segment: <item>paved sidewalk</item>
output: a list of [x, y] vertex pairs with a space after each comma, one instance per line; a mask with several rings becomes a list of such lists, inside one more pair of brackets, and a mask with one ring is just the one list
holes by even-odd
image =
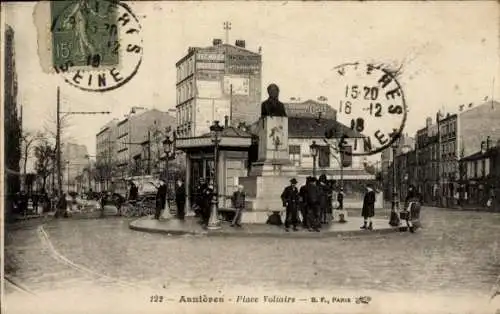
[[235, 227], [231, 227], [229, 222], [222, 222], [220, 230], [206, 230], [198, 223], [198, 219], [193, 217], [186, 217], [185, 221], [181, 221], [175, 218], [167, 220], [156, 220], [151, 217], [145, 217], [132, 221], [129, 225], [130, 229], [143, 232], [158, 233], [173, 235], [187, 235], [225, 236], [248, 237], [276, 237], [307, 238], [330, 237], [377, 234], [397, 232], [399, 230], [388, 225], [388, 220], [382, 219], [373, 219], [374, 230], [369, 231], [360, 229], [360, 227], [363, 223], [362, 217], [349, 217], [347, 223], [342, 223], [334, 222], [329, 225], [324, 225], [320, 232], [310, 232], [301, 228], [295, 232], [290, 229], [290, 232], [285, 232], [284, 227], [265, 224], [244, 224], [241, 228]]

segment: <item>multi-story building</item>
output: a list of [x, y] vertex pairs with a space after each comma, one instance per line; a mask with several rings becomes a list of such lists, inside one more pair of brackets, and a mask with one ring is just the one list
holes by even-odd
[[113, 171], [116, 165], [117, 147], [116, 143], [118, 132], [117, 125], [119, 121], [118, 119], [113, 119], [103, 126], [96, 135], [96, 162], [95, 166], [96, 180], [97, 191], [101, 191], [108, 190], [110, 187], [111, 180], [113, 176]]
[[133, 170], [136, 168], [134, 160], [140, 157], [142, 150], [142, 143], [148, 138], [148, 134], [157, 133], [165, 133], [166, 128], [175, 129], [175, 118], [165, 112], [155, 109], [145, 111], [135, 114], [131, 114], [123, 120], [118, 122], [116, 126], [117, 128], [116, 148], [117, 156], [116, 154], [118, 173], [116, 174], [120, 177], [125, 177], [132, 174]]
[[440, 156], [440, 177], [442, 192], [442, 196], [447, 199], [448, 203], [453, 199], [458, 192], [459, 168], [459, 159], [473, 153], [477, 150], [477, 143], [479, 143], [485, 138], [489, 136], [492, 141], [497, 141], [500, 137], [500, 127], [498, 123], [500, 116], [500, 103], [495, 101], [489, 101], [476, 106], [470, 104], [466, 110], [462, 111], [465, 106], [461, 106], [461, 111], [457, 114], [448, 114], [446, 117], [439, 120]]
[[230, 125], [237, 126], [241, 121], [250, 124], [257, 120], [260, 115], [261, 89], [261, 71], [262, 63], [260, 54], [245, 49], [245, 40], [237, 40], [235, 45], [223, 44], [221, 40], [215, 38], [212, 46], [202, 48], [198, 47], [189, 47], [187, 54], [176, 63], [177, 71], [176, 89], [177, 93], [177, 136], [182, 137], [193, 137], [202, 135], [208, 131], [214, 120], [223, 121], [227, 115], [230, 120]]
[[485, 138], [487, 139], [480, 142], [480, 150], [472, 154], [465, 157], [460, 160], [460, 173], [461, 193], [459, 200], [461, 206], [485, 207], [489, 198], [494, 194], [492, 207], [500, 209], [498, 197], [500, 190], [499, 181], [500, 183], [500, 141], [498, 141], [494, 147], [490, 138]]
[[429, 117], [426, 120], [426, 126], [416, 132], [416, 145], [417, 171], [416, 175], [417, 189], [421, 192], [425, 203], [432, 203], [438, 201], [439, 173], [439, 158], [438, 154], [439, 150], [438, 125], [437, 123], [433, 123], [433, 119]]
[[4, 140], [4, 161], [6, 180], [4, 188], [6, 214], [12, 207], [12, 196], [20, 190], [20, 173], [21, 145], [22, 122], [19, 113], [17, 98], [18, 89], [17, 80], [17, 76], [15, 60], [14, 37], [14, 31], [10, 26], [6, 25], [3, 44], [4, 58], [3, 66], [0, 66], [3, 75], [2, 76], [4, 87], [3, 101], [4, 105]]

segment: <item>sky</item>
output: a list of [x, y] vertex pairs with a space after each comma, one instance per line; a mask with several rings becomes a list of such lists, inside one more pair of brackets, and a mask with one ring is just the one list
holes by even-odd
[[185, 55], [189, 46], [210, 46], [213, 38], [225, 38], [223, 27], [225, 21], [231, 21], [230, 42], [240, 39], [246, 40], [247, 49], [255, 51], [262, 47], [263, 62], [262, 79], [263, 89], [272, 81], [280, 86], [282, 101], [297, 96], [303, 100], [329, 94], [334, 67], [345, 62], [372, 62], [402, 65], [404, 70], [399, 78], [410, 113], [404, 132], [413, 135], [417, 129], [423, 127], [427, 116], [435, 116], [436, 111], [457, 112], [459, 104], [482, 103], [485, 97], [500, 99], [500, 45], [500, 6], [497, 1], [442, 2], [209, 2], [138, 1], [127, 2], [141, 23], [144, 43], [143, 61], [136, 76], [129, 82], [118, 89], [104, 93], [85, 92], [67, 84], [58, 74], [43, 73], [38, 53], [37, 30], [33, 16], [36, 2], [17, 2], [2, 3], [7, 23], [15, 29], [16, 57], [19, 87], [19, 101], [24, 105], [24, 129], [37, 131], [55, 117], [57, 85], [61, 88], [62, 110], [111, 111], [111, 115], [72, 118], [67, 133], [74, 142], [86, 145], [90, 154], [95, 154], [95, 135], [104, 124], [112, 118], [122, 118], [133, 106], [137, 106], [167, 110], [175, 107], [176, 62]]

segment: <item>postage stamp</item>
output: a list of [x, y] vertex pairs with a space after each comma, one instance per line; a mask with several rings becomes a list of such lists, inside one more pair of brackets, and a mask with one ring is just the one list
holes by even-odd
[[364, 148], [361, 152], [353, 151], [349, 154], [356, 155], [373, 155], [382, 151], [396, 141], [404, 129], [407, 116], [407, 106], [402, 88], [392, 71], [380, 65], [365, 63], [346, 63], [335, 67], [333, 71], [336, 78], [334, 84], [334, 100], [338, 109], [338, 118], [352, 129], [363, 135], [363, 144]]
[[75, 0], [71, 1], [50, 1], [51, 27], [51, 34], [52, 66], [57, 73], [61, 74], [66, 82], [82, 90], [102, 92], [116, 89], [130, 80], [137, 72], [142, 60], [142, 45], [141, 26], [137, 18], [126, 4], [113, 0]]

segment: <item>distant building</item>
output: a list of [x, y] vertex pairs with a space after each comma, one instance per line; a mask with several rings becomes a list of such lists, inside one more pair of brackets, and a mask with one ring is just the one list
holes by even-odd
[[[394, 176], [393, 169], [393, 163], [394, 159], [392, 146], [382, 151], [381, 156], [381, 172], [383, 183], [384, 197], [385, 195], [386, 200], [391, 200], [392, 196]], [[398, 142], [398, 146], [396, 148], [395, 155], [396, 157], [400, 155], [405, 154], [415, 149], [415, 139], [407, 135], [409, 134], [402, 134]], [[402, 173], [398, 173], [396, 168], [396, 178], [400, 177]], [[401, 180], [397, 179], [396, 184]]]
[[63, 144], [62, 149], [63, 185], [63, 189], [67, 192], [77, 192], [79, 184], [81, 185], [81, 176], [85, 168], [87, 168], [89, 163], [88, 158], [88, 152], [86, 146], [72, 143], [66, 143], [68, 144]]
[[417, 172], [416, 176], [417, 188], [422, 194], [425, 203], [438, 202], [439, 176], [439, 139], [438, 135], [439, 131], [437, 123], [433, 123], [433, 119], [429, 117], [426, 120], [426, 126], [416, 132], [416, 142]]
[[247, 50], [243, 40], [237, 40], [235, 45], [223, 44], [221, 40], [215, 39], [212, 46], [202, 48], [189, 46], [187, 54], [176, 63], [177, 71], [176, 89], [177, 93], [177, 136], [182, 137], [189, 137], [200, 136], [208, 131], [214, 120], [224, 121], [226, 115], [230, 118], [230, 125], [237, 126], [241, 121], [250, 124], [257, 120], [260, 116], [261, 90], [261, 72], [262, 62], [260, 54]]
[[334, 109], [326, 103], [309, 99], [305, 101], [296, 100], [292, 102], [285, 103], [285, 107], [288, 117], [318, 118], [336, 120], [336, 110]]
[[148, 131], [150, 135], [155, 132], [165, 133], [166, 128], [175, 129], [175, 118], [165, 112], [156, 109], [152, 109], [143, 112], [131, 115], [117, 123], [117, 137], [116, 141], [117, 149], [117, 168], [119, 177], [125, 177], [131, 175], [136, 167], [137, 156], [140, 156], [142, 151], [142, 144], [148, 137]]
[[118, 130], [117, 125], [119, 121], [118, 119], [113, 119], [103, 126], [96, 135], [96, 162], [95, 167], [97, 191], [107, 190], [110, 188], [111, 180], [113, 176], [113, 171], [117, 164], [117, 145], [116, 141], [118, 136]]
[[492, 146], [492, 143], [489, 139], [480, 143], [480, 150], [470, 155], [466, 156], [460, 160], [460, 183], [461, 185], [459, 201], [460, 205], [465, 207], [470, 206], [477, 208], [486, 207], [489, 198], [494, 195], [491, 206], [496, 209], [500, 209], [500, 202], [499, 198], [500, 192], [500, 141], [496, 142], [496, 146]]

